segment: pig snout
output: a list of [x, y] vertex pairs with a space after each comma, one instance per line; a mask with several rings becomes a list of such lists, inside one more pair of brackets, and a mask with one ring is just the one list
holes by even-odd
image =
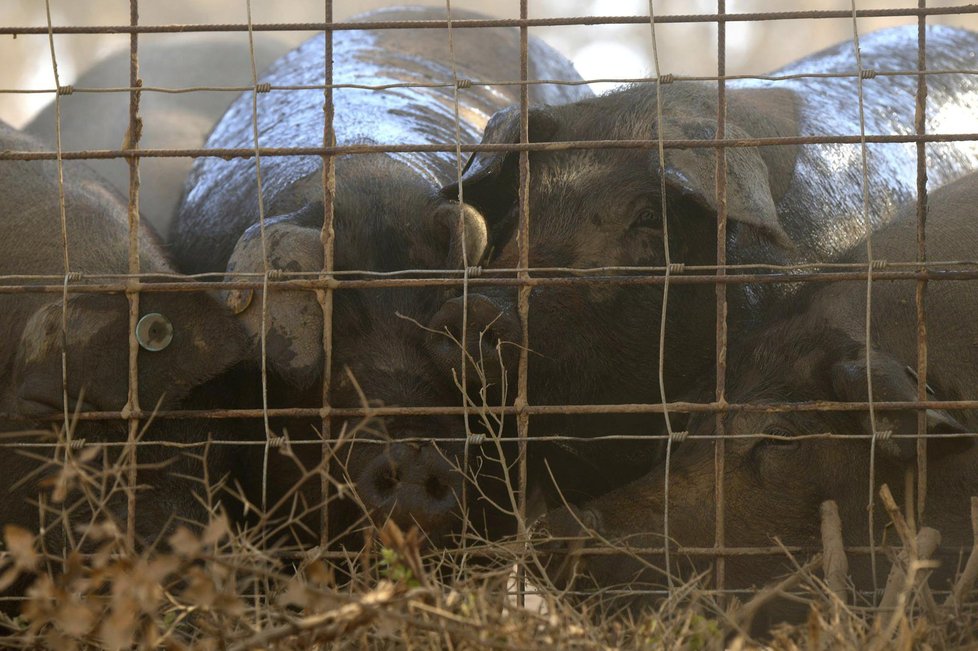
[[369, 461], [355, 479], [358, 493], [369, 511], [379, 518], [389, 517], [403, 528], [417, 526], [432, 538], [445, 533], [460, 521], [459, 501], [462, 493], [462, 475], [452, 465], [447, 456], [433, 444], [409, 443], [393, 443], [386, 450]]
[[[501, 306], [483, 294], [469, 294], [468, 299], [468, 317], [466, 321], [464, 342], [470, 378], [484, 374], [485, 384], [500, 391], [504, 382], [512, 382], [515, 376], [519, 355], [519, 344], [522, 339], [522, 330], [518, 316], [511, 310]], [[431, 332], [428, 344], [429, 352], [436, 363], [447, 373], [454, 372], [457, 377], [461, 377], [463, 308], [464, 302], [462, 296], [447, 301], [432, 319], [429, 325]]]

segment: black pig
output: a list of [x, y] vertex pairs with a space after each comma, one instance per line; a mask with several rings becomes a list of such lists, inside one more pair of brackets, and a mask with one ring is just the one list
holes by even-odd
[[[711, 148], [666, 149], [661, 175], [658, 150], [605, 148], [530, 152], [529, 262], [534, 267], [665, 266], [664, 235], [668, 230], [670, 262], [689, 266], [716, 264], [715, 150]], [[529, 400], [530, 405], [660, 403], [660, 352], [667, 401], [676, 399], [697, 384], [699, 369], [715, 360], [716, 290], [712, 285], [672, 285], [666, 310], [664, 349], [660, 351], [658, 332], [664, 304], [661, 285], [535, 286], [529, 300]], [[795, 263], [829, 261], [864, 234], [861, 151], [858, 143], [727, 148], [727, 263]], [[780, 81], [732, 81], [727, 84], [726, 139], [832, 135], [859, 136], [860, 120], [853, 44], [845, 43], [813, 55], [773, 75], [849, 74], [842, 78], [801, 77]], [[716, 136], [716, 83], [677, 82], [657, 87], [646, 83], [566, 106], [533, 108], [529, 116], [529, 135], [532, 142], [558, 141], [688, 139], [710, 141]], [[475, 154], [463, 178], [464, 200], [485, 215], [495, 268], [516, 268], [517, 153]], [[895, 207], [915, 197], [916, 151], [913, 143], [867, 145], [869, 216], [874, 228], [888, 221]], [[976, 131], [978, 110], [978, 78], [967, 73], [927, 76], [927, 134]], [[862, 80], [867, 134], [899, 135], [913, 133], [916, 76], [901, 75]], [[532, 418], [530, 430], [543, 435], [644, 434], [663, 430], [658, 417], [614, 416]], [[916, 27], [875, 32], [860, 39], [863, 67], [879, 71], [914, 70], [918, 51]], [[927, 69], [970, 69], [975, 66], [978, 34], [960, 29], [932, 26], [927, 31]], [[934, 188], [978, 166], [978, 143], [962, 141], [927, 144], [929, 181]], [[787, 287], [756, 284], [729, 289], [729, 327], [742, 328], [785, 294]], [[581, 445], [582, 453], [598, 467], [615, 467], [623, 481], [645, 471], [658, 453], [654, 450], [636, 451], [622, 444]], [[500, 307], [469, 315], [471, 332], [492, 328], [501, 310], [515, 319], [516, 292], [509, 288], [483, 291], [485, 300]], [[483, 142], [518, 143], [519, 112], [512, 108], [493, 116]], [[432, 322], [432, 328], [459, 330], [461, 311], [458, 303], [447, 305]], [[457, 367], [461, 358], [440, 337], [432, 343], [444, 365]], [[664, 224], [661, 193], [663, 179], [669, 220]], [[516, 348], [511, 346], [508, 367], [511, 386]], [[457, 186], [446, 187], [444, 196], [457, 199]], [[657, 99], [661, 100], [662, 122], [657, 121]]]
[[[901, 498], [905, 472], [917, 467], [917, 415], [912, 409], [875, 409], [877, 435], [874, 485], [870, 485], [873, 426], [868, 411], [732, 412], [725, 414], [725, 544], [729, 546], [770, 546], [774, 536], [787, 546], [819, 544], [819, 504], [830, 499], [838, 502], [846, 545], [869, 545], [866, 503], [884, 482]], [[785, 318], [732, 345], [728, 400], [735, 403], [776, 403], [818, 401], [866, 402], [870, 376], [874, 402], [909, 402], [918, 400], [915, 281], [874, 281], [868, 358], [865, 325], [866, 281], [841, 282], [804, 289], [784, 308]], [[928, 464], [926, 510], [918, 515], [920, 523], [937, 528], [943, 536], [943, 567], [936, 580], [945, 584], [953, 574], [961, 546], [971, 547], [968, 499], [978, 492], [978, 449], [972, 436], [958, 436], [978, 431], [978, 414], [974, 410], [926, 410]], [[974, 400], [978, 395], [978, 302], [970, 282], [932, 282], [927, 288], [928, 398], [935, 400]], [[627, 540], [634, 547], [662, 547], [665, 465], [660, 463], [647, 476], [582, 506], [548, 513], [549, 530], [558, 535], [597, 533], [609, 541]], [[669, 534], [673, 547], [714, 545], [714, 440], [696, 437], [716, 434], [714, 414], [702, 413], [691, 417], [690, 438], [674, 450], [670, 463]], [[929, 260], [957, 260], [973, 258], [978, 200], [978, 175], [970, 175], [932, 194], [926, 231]], [[581, 585], [664, 585], [665, 575], [650, 568], [665, 569], [661, 557], [645, 557], [646, 565], [633, 556], [582, 556], [576, 567]], [[908, 210], [873, 236], [874, 258], [907, 262], [916, 260], [915, 210]], [[787, 564], [762, 556], [733, 556], [727, 559], [727, 586], [735, 588], [763, 584], [790, 569]], [[551, 565], [558, 583], [572, 582], [573, 560], [564, 548]], [[874, 585], [868, 563], [861, 556], [852, 560], [853, 579], [858, 590]], [[686, 559], [674, 553], [674, 572], [701, 567], [705, 559]], [[865, 263], [865, 248], [859, 244], [843, 259]], [[877, 508], [875, 531], [880, 544], [886, 514]], [[850, 435], [829, 439], [817, 434]], [[709, 382], [702, 393], [709, 399]]]
[[[105, 484], [66, 495], [69, 515], [67, 520], [37, 507], [38, 481], [55, 471], [66, 450], [23, 436], [17, 432], [42, 428], [38, 420], [68, 410], [119, 411], [128, 403], [129, 339], [139, 341], [139, 399], [143, 409], [194, 407], [185, 401], [205, 384], [234, 371], [247, 349], [245, 334], [223, 303], [209, 294], [189, 292], [142, 293], [140, 303], [142, 317], [135, 332], [129, 332], [129, 301], [117, 294], [70, 292], [66, 303], [66, 378], [62, 366], [62, 293], [38, 291], [0, 292], [0, 430], [3, 444], [18, 443], [0, 453], [0, 473], [5, 479], [0, 522], [44, 533], [57, 548], [85, 536], [75, 529], [102, 515], [125, 529], [128, 501], [124, 487], [103, 472], [102, 462], [124, 458], [118, 445], [80, 463]], [[63, 249], [58, 166], [51, 160], [24, 161], [0, 160], [0, 273], [4, 285], [60, 284], [66, 256], [69, 270], [86, 274], [126, 274], [128, 270], [128, 217], [125, 202], [81, 162], [65, 161], [63, 181], [67, 247]], [[210, 516], [188, 476], [203, 476], [193, 460], [165, 446], [151, 446], [138, 453], [140, 495], [135, 524], [138, 541], [153, 545], [177, 523], [201, 523]], [[167, 421], [153, 423], [143, 434], [146, 441], [201, 444], [212, 431], [219, 437], [263, 437], [263, 432], [225, 423]], [[142, 272], [175, 273], [151, 229], [142, 229], [138, 241]], [[127, 424], [81, 421], [73, 431], [75, 440], [118, 443], [127, 439]], [[32, 152], [43, 149], [36, 141], [0, 122], [0, 150]], [[238, 470], [227, 447], [218, 447], [212, 477], [224, 477]], [[86, 497], [107, 487], [101, 513]], [[83, 276], [73, 283], [89, 286], [94, 279]]]
[[[264, 157], [261, 167], [266, 247], [262, 247], [255, 159], [201, 158], [195, 164], [174, 229], [174, 250], [183, 272], [264, 272], [266, 255], [269, 269], [315, 272], [323, 268], [321, 235], [323, 194], [321, 157]], [[485, 235], [481, 217], [437, 196], [438, 187], [458, 177], [456, 155], [444, 152], [349, 155], [336, 158], [335, 219], [336, 251], [350, 260], [338, 270], [456, 269], [465, 256], [473, 266], [482, 256]], [[333, 82], [337, 84], [451, 84], [453, 76], [478, 82], [519, 79], [519, 41], [516, 29], [455, 30], [454, 67], [446, 29], [336, 31], [333, 35]], [[385, 91], [339, 88], [334, 91], [334, 130], [337, 144], [451, 144], [457, 140], [454, 87], [402, 87]], [[267, 353], [271, 367], [293, 385], [304, 387], [314, 382], [322, 368], [322, 315], [311, 292], [282, 292], [270, 297]], [[321, 146], [324, 132], [323, 93], [318, 90], [263, 93], [257, 100], [259, 143], [264, 147]], [[474, 86], [458, 91], [460, 141], [475, 142], [491, 114], [518, 99], [518, 86]], [[273, 86], [324, 84], [324, 36], [319, 34], [279, 60], [260, 80]], [[209, 137], [207, 147], [253, 147], [252, 93], [245, 93], [230, 108]], [[568, 61], [538, 40], [530, 40], [530, 78], [580, 79]], [[586, 86], [534, 85], [529, 93], [535, 102], [562, 103], [591, 95]], [[446, 18], [443, 10], [417, 7], [379, 10], [360, 16], [356, 20], [429, 20]], [[229, 299], [256, 340], [260, 336], [261, 320], [250, 293], [232, 292]], [[381, 258], [380, 266], [367, 266], [361, 252], [369, 246], [406, 251], [401, 262]], [[454, 12], [453, 18], [483, 18], [478, 13]], [[455, 235], [461, 215], [465, 218], [464, 238]]]
[[[248, 350], [246, 337], [234, 316], [219, 299], [205, 292], [146, 292], [140, 296], [140, 320], [135, 332], [130, 332], [128, 302], [124, 296], [99, 293], [69, 293], [66, 310], [67, 389], [68, 409], [74, 409], [84, 394], [84, 408], [107, 411], [121, 410], [128, 400], [129, 340], [134, 337], [139, 343], [139, 397], [142, 408], [173, 407], [195, 387], [217, 376], [238, 363]], [[0, 161], [0, 275], [13, 277], [4, 284], [59, 284], [66, 260], [70, 271], [85, 274], [128, 274], [128, 216], [125, 202], [81, 162], [64, 162], [64, 192], [68, 250], [63, 249], [57, 163], [50, 160], [26, 161]], [[62, 302], [60, 293], [37, 292], [0, 294], [0, 412], [33, 417], [62, 411]], [[144, 227], [139, 234], [140, 265], [143, 273], [175, 274], [171, 264], [152, 230]], [[0, 148], [18, 151], [39, 151], [43, 148], [31, 138], [0, 123]], [[36, 276], [52, 275], [55, 280], [39, 281]], [[92, 284], [84, 275], [76, 284]]]
[[[200, 159], [195, 166], [175, 230], [175, 249], [183, 271], [262, 272], [267, 268], [315, 272], [324, 266], [320, 233], [324, 217], [321, 157], [265, 157], [261, 161], [265, 222], [264, 247], [260, 233], [255, 160]], [[477, 212], [438, 196], [440, 186], [458, 177], [457, 159], [453, 153], [380, 153], [336, 158], [335, 269], [387, 272], [415, 269], [460, 269], [464, 259], [474, 266], [482, 257], [486, 241], [485, 226]], [[441, 306], [445, 297], [439, 289], [391, 288], [336, 291], [333, 297], [332, 407], [360, 407], [364, 399], [387, 406], [447, 406], [461, 403], [451, 375], [430, 363], [422, 327]], [[461, 527], [460, 497], [462, 478], [452, 467], [463, 454], [465, 425], [461, 418], [393, 417], [372, 422], [373, 438], [382, 438], [388, 446], [362, 444], [339, 455], [369, 512], [380, 519], [391, 514], [403, 527], [419, 523], [432, 540], [441, 540]], [[376, 91], [341, 88], [334, 90], [336, 141], [341, 144], [450, 144], [457, 141], [453, 87], [423, 87]], [[339, 84], [452, 83], [453, 73], [446, 29], [334, 31], [334, 81]], [[313, 292], [275, 291], [268, 296], [267, 354], [272, 403], [283, 406], [320, 405], [319, 379], [323, 370], [322, 313]], [[259, 138], [261, 146], [319, 146], [323, 138], [322, 90], [273, 92], [258, 96]], [[514, 29], [455, 30], [455, 75], [478, 82], [519, 79], [519, 37]], [[519, 98], [518, 85], [485, 87], [478, 84], [459, 90], [461, 142], [475, 142], [491, 114]], [[276, 85], [323, 84], [323, 37], [318, 35], [279, 61], [260, 81]], [[253, 147], [252, 94], [245, 94], [232, 106], [210, 137], [208, 146]], [[540, 41], [530, 39], [530, 77], [580, 80], [570, 63]], [[261, 299], [251, 292], [230, 292], [227, 297], [256, 342], [261, 338]], [[591, 95], [586, 86], [532, 85], [529, 92], [534, 101], [558, 103]], [[470, 519], [496, 534], [510, 526], [493, 524], [500, 514], [470, 486]], [[373, 12], [361, 18], [372, 20], [444, 19], [442, 10], [409, 8]], [[322, 462], [318, 447], [303, 446], [307, 468]], [[474, 461], [482, 476], [500, 477], [491, 460]], [[438, 448], [398, 440], [406, 439], [439, 438]], [[478, 487], [493, 493], [503, 482], [488, 479]], [[287, 490], [292, 474], [269, 474]], [[335, 420], [334, 434], [357, 422]], [[506, 320], [513, 339], [518, 336], [518, 325]], [[482, 17], [468, 12], [452, 12], [455, 18]], [[307, 438], [292, 428], [291, 437]]]

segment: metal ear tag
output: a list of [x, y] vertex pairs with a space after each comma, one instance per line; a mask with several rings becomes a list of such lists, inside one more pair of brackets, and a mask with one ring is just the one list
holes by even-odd
[[142, 317], [138, 322], [135, 329], [135, 334], [137, 341], [142, 348], [151, 352], [161, 351], [168, 347], [173, 338], [173, 325], [164, 315], [157, 313], [149, 313]]
[[236, 315], [240, 314], [248, 308], [252, 302], [254, 294], [253, 289], [245, 289], [243, 290], [232, 290], [227, 293], [225, 297], [225, 301], [227, 305], [232, 311]]

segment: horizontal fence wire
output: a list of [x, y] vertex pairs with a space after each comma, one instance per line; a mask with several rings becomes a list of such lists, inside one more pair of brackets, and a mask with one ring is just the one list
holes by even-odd
[[[678, 263], [668, 266], [629, 266], [615, 265], [595, 267], [572, 267], [530, 266], [527, 270], [539, 273], [561, 274], [569, 278], [594, 274], [639, 273], [655, 274], [662, 273], [708, 272], [742, 270], [764, 270], [774, 272], [796, 272], [818, 270], [852, 270], [855, 274], [845, 279], [864, 279], [869, 272], [879, 279], [905, 279], [901, 276], [887, 276], [885, 270], [890, 268], [907, 269], [954, 267], [978, 266], [978, 260], [934, 260], [927, 262], [893, 261], [877, 258], [869, 265], [863, 262], [819, 262], [786, 264], [746, 263], [715, 265], [697, 265]], [[148, 291], [167, 291], [188, 287], [188, 291], [221, 287], [220, 280], [228, 277], [241, 278], [265, 278], [266, 274], [261, 272], [212, 272], [190, 275], [154, 272], [136, 274], [72, 272], [66, 276], [55, 274], [12, 274], [0, 275], [0, 281], [65, 281], [69, 283], [87, 280], [139, 279], [153, 281], [141, 289]], [[328, 277], [364, 276], [368, 279], [356, 280], [356, 288], [388, 286], [380, 279], [404, 276], [440, 276], [498, 274], [504, 278], [491, 277], [491, 282], [506, 282], [505, 274], [517, 274], [522, 269], [510, 267], [471, 267], [467, 269], [409, 269], [379, 272], [371, 270], [336, 270], [329, 272]], [[271, 269], [268, 273], [269, 283], [272, 288], [291, 278], [317, 277], [324, 281], [329, 281], [324, 272]], [[826, 274], [811, 274], [805, 277], [794, 274], [766, 274], [762, 277], [796, 281]], [[31, 289], [38, 292], [49, 292], [48, 286], [34, 284], [6, 285], [16, 291]], [[183, 280], [187, 281], [163, 286], [164, 290], [157, 289], [162, 280]], [[258, 288], [265, 287], [263, 282], [253, 285]], [[622, 276], [611, 280], [623, 280], [630, 277]], [[838, 275], [828, 276], [834, 280], [839, 279]], [[436, 281], [451, 280], [436, 277]], [[545, 283], [549, 278], [538, 278]]]
[[[405, 145], [345, 145], [325, 147], [302, 147], [214, 148], [62, 151], [63, 160], [194, 157], [241, 158], [253, 158], [257, 152], [260, 156], [293, 157], [356, 154], [397, 153], [453, 153], [457, 149], [455, 145], [436, 145], [409, 144]], [[978, 140], [978, 133], [953, 133], [947, 134], [866, 135], [864, 139], [857, 135], [740, 138], [717, 140], [663, 139], [663, 146], [668, 149], [690, 149], [749, 148], [778, 145], [835, 144], [880, 144], [935, 143], [971, 141]], [[646, 150], [658, 149], [659, 144], [656, 140], [585, 140], [579, 141], [508, 144], [462, 144], [458, 148], [465, 153], [486, 152], [518, 152], [633, 149]], [[41, 152], [1, 151], [0, 160], [56, 160], [57, 152]]]
[[[659, 403], [530, 405], [490, 407], [490, 413], [501, 415], [518, 415], [522, 413], [530, 415], [623, 414], [660, 414], [666, 410], [682, 413], [715, 413], [728, 411], [732, 413], [780, 413], [837, 411], [842, 412], [866, 411], [872, 406], [887, 410], [920, 409], [978, 409], [978, 400], [955, 400], [844, 402], [831, 401], [785, 402], [775, 404], [676, 402]], [[173, 418], [178, 419], [201, 418], [257, 418], [266, 413], [271, 417], [285, 417], [316, 418], [324, 415], [336, 418], [441, 415], [464, 415], [467, 409], [461, 406], [442, 407], [434, 406], [403, 407], [313, 408], [280, 408], [256, 409], [131, 411], [139, 418]], [[110, 420], [124, 418], [131, 412], [109, 411], [105, 412], [81, 412], [76, 415], [79, 420]], [[17, 414], [0, 414], [0, 417], [13, 419]]]
[[[124, 34], [226, 32], [346, 31], [372, 29], [447, 29], [448, 20], [419, 20], [415, 21], [389, 21], [270, 23], [184, 24], [172, 25], [117, 25], [73, 26], [53, 25], [51, 31], [55, 34]], [[650, 22], [649, 15], [639, 16], [589, 16], [542, 18], [452, 19], [452, 29], [470, 29], [500, 27], [541, 27], [613, 25], [644, 25]], [[725, 22], [752, 22], [815, 19], [852, 19], [853, 13], [846, 10], [811, 10], [809, 11], [750, 12], [715, 14], [656, 15], [652, 21], [656, 24], [712, 23]], [[871, 9], [858, 9], [855, 14], [858, 18], [912, 17], [978, 14], [978, 4], [963, 4], [946, 7]], [[0, 26], [0, 35], [48, 34], [48, 27], [25, 26], [21, 27]]]
[[[783, 556], [787, 553], [793, 554], [816, 553], [822, 550], [817, 545], [795, 545], [777, 546], [685, 547], [670, 546], [671, 552], [694, 557], [724, 556], [729, 557]], [[624, 544], [613, 546], [601, 546], [589, 547], [580, 553], [591, 556], [607, 556], [625, 553], [639, 555], [661, 555], [666, 548], [655, 546], [639, 546]], [[330, 551], [318, 548], [313, 548], [307, 551], [295, 551], [269, 550], [265, 553], [283, 560], [307, 560], [311, 558], [335, 560], [348, 560], [350, 556], [349, 552]], [[486, 545], [471, 544], [464, 550], [476, 557], [490, 557], [507, 552], [518, 552], [523, 541], [513, 540], [505, 542]], [[856, 555], [869, 555], [871, 548], [867, 546], [854, 546], [846, 546], [846, 551]], [[423, 557], [427, 559], [434, 559], [444, 552], [463, 551], [450, 548], [427, 553]], [[0, 560], [8, 556], [9, 552], [0, 551]], [[583, 540], [579, 538], [567, 538], [567, 542]], [[233, 559], [235, 554], [229, 553], [226, 558]], [[561, 538], [551, 539], [559, 542], [566, 540]]]
[[[666, 275], [658, 276], [597, 276], [506, 278], [384, 278], [365, 280], [344, 280], [332, 278], [276, 281], [273, 286], [277, 289], [333, 289], [368, 289], [420, 287], [455, 287], [468, 283], [473, 287], [546, 287], [569, 286], [653, 286], [666, 284]], [[774, 284], [865, 280], [869, 277], [881, 281], [919, 280], [940, 281], [966, 281], [978, 278], [978, 270], [959, 270], [948, 269], [931, 271], [853, 272], [781, 274], [731, 274], [719, 277], [707, 275], [670, 275], [668, 283], [692, 285], [713, 284]], [[262, 289], [267, 286], [264, 282], [254, 281], [223, 282], [215, 281], [203, 284], [190, 282], [161, 282], [141, 283], [137, 289], [128, 284], [118, 283], [68, 285], [68, 294], [75, 294], [144, 292], [149, 293], [196, 292], [220, 289]], [[65, 285], [19, 285], [0, 285], [0, 294], [64, 293]], [[714, 270], [724, 271], [722, 265]]]
[[[577, 80], [543, 79], [531, 80], [466, 80], [453, 83], [428, 83], [408, 82], [384, 84], [354, 84], [350, 83], [303, 85], [282, 85], [262, 84], [257, 87], [257, 92], [344, 89], [383, 91], [411, 88], [458, 88], [462, 82], [466, 87], [533, 86], [547, 85], [564, 86], [579, 86], [600, 83], [658, 83], [663, 84], [688, 81], [721, 81], [742, 80], [779, 81], [809, 79], [840, 79], [866, 77], [938, 76], [952, 74], [978, 74], [978, 69], [951, 69], [920, 71], [906, 70], [865, 70], [860, 73], [801, 73], [785, 75], [731, 74], [717, 75], [671, 75], [660, 77], [592, 78]], [[0, 94], [59, 94], [63, 95], [127, 93], [134, 89], [127, 87], [77, 87], [72, 85], [58, 88], [26, 89], [0, 89]], [[181, 94], [200, 92], [249, 92], [255, 90], [256, 86], [208, 86], [180, 87], [142, 86], [138, 89], [144, 93]]]
[[[145, 447], [191, 449], [209, 446], [263, 446], [270, 443], [274, 448], [289, 445], [295, 447], [321, 445], [325, 438], [306, 439], [283, 435], [269, 440], [241, 439], [219, 439], [197, 442], [183, 442], [163, 440], [139, 440], [134, 444]], [[583, 438], [571, 435], [535, 435], [529, 443], [566, 442], [584, 443], [598, 445], [610, 441], [662, 441], [671, 437], [666, 434], [618, 434]], [[825, 432], [793, 436], [790, 440], [797, 441], [830, 440], [851, 441], [869, 441], [875, 437], [871, 434], [848, 434], [844, 432]], [[786, 437], [762, 432], [732, 434], [698, 434], [695, 440], [714, 441], [722, 438], [728, 440], [760, 440], [787, 441]], [[65, 445], [65, 443], [38, 441], [5, 441], [0, 438], [0, 447], [50, 449]], [[89, 441], [83, 437], [71, 440], [71, 447], [79, 449], [86, 446], [114, 448], [128, 443], [102, 439]], [[388, 439], [359, 437], [354, 439], [343, 439], [345, 443], [358, 446], [389, 446], [392, 441]], [[978, 437], [976, 432], [951, 433], [928, 433], [921, 436], [923, 440], [957, 439], [964, 437]], [[440, 439], [427, 436], [397, 437], [396, 442], [415, 443], [445, 442], [453, 439]], [[41, 436], [51, 437], [52, 432], [48, 430], [31, 430], [23, 432], [8, 432], [3, 435], [12, 437]], [[917, 435], [886, 433], [886, 438], [892, 440], [917, 440]], [[473, 434], [474, 444], [485, 445], [491, 440], [484, 434]], [[519, 440], [515, 438], [503, 438], [497, 442], [502, 445], [519, 445]], [[689, 438], [688, 431], [673, 432], [672, 439], [683, 440]]]

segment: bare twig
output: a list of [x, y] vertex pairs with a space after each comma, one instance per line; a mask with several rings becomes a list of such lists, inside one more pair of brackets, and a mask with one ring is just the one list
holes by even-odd
[[405, 592], [393, 583], [382, 582], [377, 588], [363, 596], [359, 601], [345, 605], [333, 610], [301, 618], [282, 625], [264, 630], [243, 641], [229, 647], [230, 651], [246, 651], [250, 649], [267, 648], [270, 643], [295, 635], [310, 633], [320, 642], [327, 642], [361, 627], [371, 622], [381, 614], [381, 608], [402, 597], [409, 601], [423, 593], [427, 594], [427, 590], [422, 589]]
[[885, 508], [892, 521], [905, 550], [909, 550], [911, 558], [915, 559], [919, 557], [917, 547], [916, 538], [893, 497], [891, 492], [887, 484], [883, 484], [879, 490], [879, 494]]
[[822, 565], [824, 577], [829, 588], [840, 600], [843, 604], [847, 603], [848, 560], [845, 553], [841, 523], [836, 502], [831, 499], [823, 502], [820, 509], [821, 517], [821, 532], [823, 548]]
[[972, 496], [971, 501], [971, 519], [974, 544], [964, 569], [955, 584], [951, 594], [945, 602], [945, 606], [959, 608], [964, 604], [966, 598], [972, 590], [978, 577], [978, 497]]
[[[926, 561], [931, 557], [940, 545], [941, 535], [937, 530], [927, 527], [923, 527], [915, 538], [913, 548], [904, 547], [891, 569], [880, 605], [880, 611], [899, 610], [900, 602], [904, 602], [906, 596], [907, 572], [903, 567], [913, 565], [918, 561]], [[912, 590], [914, 582], [909, 582]]]

